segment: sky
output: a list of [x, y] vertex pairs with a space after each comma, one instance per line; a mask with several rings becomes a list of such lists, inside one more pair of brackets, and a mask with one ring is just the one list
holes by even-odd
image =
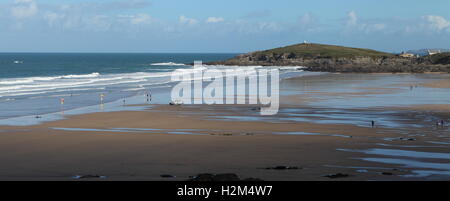
[[450, 0], [435, 0], [431, 1], [417, 0], [324, 0], [307, 1], [299, 0], [0, 0], [0, 52], [156, 52], [179, 53], [240, 53], [273, 48], [307, 41], [314, 43], [330, 44], [373, 49], [389, 52], [428, 48], [450, 48]]

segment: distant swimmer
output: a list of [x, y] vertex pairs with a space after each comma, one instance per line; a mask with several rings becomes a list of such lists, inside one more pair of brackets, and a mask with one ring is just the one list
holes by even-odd
[[65, 101], [64, 97], [63, 99], [62, 97], [60, 100], [61, 105], [63, 105]]

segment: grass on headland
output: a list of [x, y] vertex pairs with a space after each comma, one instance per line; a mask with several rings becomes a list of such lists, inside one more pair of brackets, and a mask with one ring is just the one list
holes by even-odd
[[290, 53], [295, 55], [295, 57], [312, 58], [320, 57], [325, 58], [343, 58], [366, 57], [389, 57], [396, 56], [393, 54], [367, 49], [357, 48], [353, 48], [340, 46], [319, 44], [301, 43], [303, 44], [298, 44], [274, 49], [256, 52], [254, 53], [259, 55], [263, 54], [283, 54]]

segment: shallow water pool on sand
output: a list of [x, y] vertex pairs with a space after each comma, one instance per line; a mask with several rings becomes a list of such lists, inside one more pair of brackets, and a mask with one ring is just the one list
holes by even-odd
[[[413, 117], [405, 116], [403, 111], [385, 111], [380, 109], [374, 110], [367, 109], [367, 110], [340, 109], [318, 108], [281, 108], [278, 114], [273, 116], [262, 116], [253, 111], [243, 111], [238, 114], [234, 113], [231, 116], [231, 112], [227, 114], [223, 112], [221, 115], [204, 112], [205, 115], [210, 115], [208, 118], [225, 121], [239, 121], [262, 122], [274, 123], [291, 122], [313, 123], [320, 124], [342, 124], [353, 125], [361, 127], [371, 127], [371, 121], [375, 121], [375, 127], [382, 128], [422, 128], [427, 125], [433, 125], [434, 118], [430, 118], [429, 116]], [[418, 118], [424, 118], [420, 121], [425, 124], [418, 124], [414, 122], [418, 120]], [[204, 113], [202, 111], [198, 111], [199, 115]]]
[[[446, 88], [432, 88], [419, 86], [420, 83], [425, 83], [437, 79], [448, 79], [448, 75], [410, 74], [401, 74], [397, 75], [393, 74], [326, 74], [312, 78], [306, 77], [300, 79], [293, 79], [287, 80], [281, 84], [280, 88], [283, 96], [288, 96], [297, 95], [305, 100], [305, 104], [314, 107], [341, 108], [362, 108], [407, 106], [421, 104], [448, 104], [450, 101], [450, 89]], [[296, 101], [288, 101], [293, 105]]]
[[352, 136], [339, 134], [330, 134], [316, 133], [300, 132], [275, 132], [272, 134], [281, 135], [298, 135], [315, 136], [324, 136], [339, 137], [348, 138], [352, 138]]
[[375, 148], [373, 149], [358, 150], [344, 149], [337, 149], [338, 151], [353, 152], [363, 153], [369, 155], [374, 155], [385, 156], [383, 157], [370, 157], [356, 158], [365, 161], [387, 164], [395, 165], [399, 165], [403, 168], [409, 168], [413, 174], [403, 175], [401, 176], [408, 177], [427, 177], [433, 175], [450, 175], [450, 153], [429, 152], [415, 151], [395, 149], [381, 149]]
[[190, 131], [199, 131], [201, 130], [187, 129], [188, 130], [182, 129], [154, 129], [134, 128], [121, 128], [101, 129], [81, 128], [60, 128], [54, 127], [56, 128], [50, 128], [55, 130], [70, 131], [91, 132], [105, 132], [126, 133], [143, 133], [164, 134], [170, 134], [191, 135], [210, 135], [208, 134], [201, 133], [195, 132], [187, 132]]

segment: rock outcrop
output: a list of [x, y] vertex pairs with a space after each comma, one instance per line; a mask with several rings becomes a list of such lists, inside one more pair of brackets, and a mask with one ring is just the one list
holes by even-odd
[[240, 55], [234, 58], [224, 61], [207, 63], [211, 64], [249, 66], [259, 65], [266, 66], [302, 66], [307, 67], [307, 70], [312, 71], [341, 72], [431, 72], [450, 72], [450, 55], [446, 57], [442, 55], [438, 57], [436, 55], [416, 58], [406, 58], [387, 53], [379, 52], [372, 50], [315, 44], [300, 44], [292, 46], [270, 50], [256, 52]]

